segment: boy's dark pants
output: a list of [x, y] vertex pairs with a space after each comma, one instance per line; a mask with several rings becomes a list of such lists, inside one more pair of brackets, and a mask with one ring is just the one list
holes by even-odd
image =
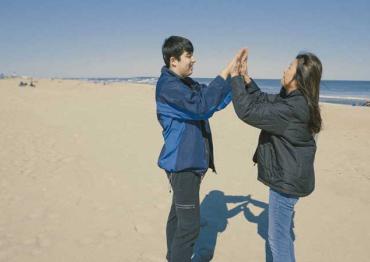
[[171, 262], [190, 262], [193, 252], [193, 248], [200, 231], [200, 219], [199, 196], [199, 191], [201, 179], [201, 176], [193, 172], [181, 172], [177, 173], [167, 173], [173, 192], [173, 196], [172, 203], [167, 223], [166, 231], [167, 239], [167, 260]]

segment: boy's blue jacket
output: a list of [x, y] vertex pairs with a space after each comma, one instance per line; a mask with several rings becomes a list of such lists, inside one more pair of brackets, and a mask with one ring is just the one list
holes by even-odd
[[156, 86], [156, 95], [157, 117], [163, 129], [162, 134], [164, 138], [164, 145], [161, 151], [158, 161], [159, 167], [169, 172], [192, 171], [197, 173], [204, 174], [210, 166], [215, 173], [213, 158], [213, 149], [211, 132], [208, 120], [214, 113], [226, 107], [231, 102], [231, 88], [230, 81], [226, 80], [219, 76], [214, 79], [209, 85], [200, 84], [190, 78], [181, 78], [166, 67], [163, 67]]

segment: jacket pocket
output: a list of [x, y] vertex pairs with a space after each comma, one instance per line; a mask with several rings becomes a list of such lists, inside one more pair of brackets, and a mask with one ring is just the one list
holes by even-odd
[[267, 143], [265, 144], [260, 144], [257, 150], [257, 155], [258, 167], [259, 175], [263, 178], [268, 181], [271, 181], [272, 173], [271, 153], [269, 148], [269, 144]]

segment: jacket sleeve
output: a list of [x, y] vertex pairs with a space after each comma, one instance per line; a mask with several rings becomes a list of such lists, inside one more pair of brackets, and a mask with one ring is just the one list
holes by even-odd
[[253, 80], [246, 87], [242, 77], [238, 76], [231, 79], [232, 93], [232, 99], [235, 112], [240, 119], [250, 125], [255, 127], [277, 135], [282, 135], [284, 132], [293, 114], [292, 107], [284, 101], [277, 101], [268, 94], [261, 91], [257, 85]]
[[160, 84], [157, 96], [157, 112], [164, 115], [175, 118], [189, 120], [204, 120], [209, 118], [216, 112], [226, 107], [231, 101], [231, 88], [230, 81], [225, 80], [218, 76], [207, 86], [202, 84], [198, 90], [192, 90], [184, 84], [178, 81], [167, 82]]

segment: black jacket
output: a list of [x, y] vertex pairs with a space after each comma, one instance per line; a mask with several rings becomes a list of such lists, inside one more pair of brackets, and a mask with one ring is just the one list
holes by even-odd
[[242, 77], [238, 76], [233, 78], [231, 83], [234, 109], [238, 117], [243, 121], [250, 125], [262, 130], [260, 134], [257, 149], [253, 158], [253, 162], [258, 163], [258, 180], [277, 191], [298, 196], [308, 196], [314, 189], [315, 182], [314, 173], [314, 161], [316, 149], [316, 144], [312, 134], [308, 128], [308, 123], [310, 115], [308, 105], [302, 94], [298, 89], [286, 95], [285, 89], [282, 87], [280, 94], [276, 95], [267, 94], [261, 91], [254, 81], [245, 86]]

